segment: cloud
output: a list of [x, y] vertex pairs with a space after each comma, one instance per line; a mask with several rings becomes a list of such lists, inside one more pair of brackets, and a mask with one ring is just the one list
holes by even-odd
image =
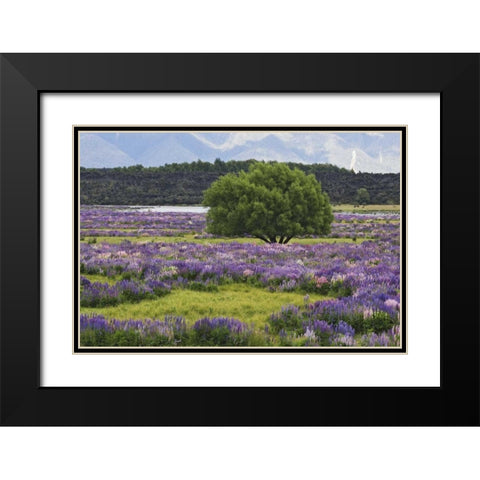
[[352, 152], [352, 157], [350, 166], [350, 170], [354, 170], [356, 172], [355, 168], [356, 164], [356, 152], [354, 149]]
[[291, 141], [295, 135], [291, 132], [263, 131], [237, 131], [235, 132], [230, 132], [226, 141], [221, 144], [217, 144], [211, 141], [201, 133], [191, 132], [192, 135], [199, 140], [210, 147], [221, 151], [229, 150], [235, 147], [243, 145], [251, 141], [253, 142], [261, 140], [268, 136], [273, 135], [284, 141]]
[[223, 151], [231, 149], [237, 146], [243, 145], [250, 141], [259, 141], [273, 133], [268, 131], [262, 132], [239, 131], [230, 133], [228, 139], [222, 144], [216, 144], [210, 141], [206, 138], [200, 133], [191, 133], [199, 140], [211, 147]]

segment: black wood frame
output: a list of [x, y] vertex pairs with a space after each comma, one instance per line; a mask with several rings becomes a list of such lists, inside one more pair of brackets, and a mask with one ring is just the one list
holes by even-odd
[[[479, 295], [479, 136], [480, 56], [476, 54], [3, 54], [0, 58], [0, 230], [1, 234], [0, 253], [0, 425], [361, 425], [479, 425], [480, 412]], [[204, 387], [112, 388], [40, 387], [40, 157], [39, 153], [40, 95], [44, 92], [271, 92], [440, 93], [441, 100], [441, 386], [437, 388], [325, 387]]]

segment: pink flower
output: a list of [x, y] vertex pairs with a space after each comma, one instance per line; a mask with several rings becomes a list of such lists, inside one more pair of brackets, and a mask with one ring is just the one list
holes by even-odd
[[398, 310], [400, 304], [394, 299], [388, 299], [384, 302], [387, 307], [393, 308]]
[[363, 311], [363, 318], [366, 319], [372, 317], [373, 313], [373, 309], [371, 308], [365, 308]]
[[328, 279], [324, 276], [320, 276], [322, 277], [315, 277], [316, 284], [317, 288], [319, 288], [326, 283], [328, 283]]

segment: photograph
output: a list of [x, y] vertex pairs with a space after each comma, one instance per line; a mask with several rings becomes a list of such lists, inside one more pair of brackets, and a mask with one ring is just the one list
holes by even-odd
[[402, 174], [406, 167], [406, 126], [347, 127], [231, 126], [193, 127], [74, 126], [75, 239], [77, 248], [74, 352], [108, 351], [309, 352], [406, 352], [405, 294], [402, 282], [405, 278], [402, 235], [406, 199], [402, 187]]
[[[479, 426], [479, 275], [479, 149], [478, 54], [347, 54], [297, 53], [21, 54], [1, 54], [1, 113], [2, 267], [0, 331], [1, 369], [0, 425], [8, 427], [127, 427], [143, 433], [148, 427], [281, 427], [322, 428], [324, 438], [336, 427], [458, 427]], [[36, 465], [49, 467], [51, 455], [41, 450]], [[139, 468], [134, 461], [129, 477]]]

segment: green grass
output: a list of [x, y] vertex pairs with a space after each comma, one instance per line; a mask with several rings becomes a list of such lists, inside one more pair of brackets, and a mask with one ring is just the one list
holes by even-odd
[[122, 278], [118, 275], [113, 277], [108, 277], [104, 275], [92, 274], [80, 274], [84, 277], [88, 278], [92, 283], [94, 282], [107, 283], [111, 285], [114, 285], [117, 281], [121, 279]]
[[[169, 294], [161, 298], [153, 300], [144, 300], [135, 304], [122, 304], [113, 307], [97, 308], [81, 308], [81, 313], [95, 313], [103, 315], [108, 318], [115, 318], [120, 320], [154, 318], [161, 319], [168, 314], [185, 317], [190, 324], [203, 317], [216, 317], [220, 316], [234, 318], [249, 323], [253, 322], [257, 328], [262, 328], [271, 314], [280, 310], [283, 305], [292, 304], [299, 306], [303, 304], [304, 294], [295, 292], [270, 292], [264, 289], [243, 284], [221, 285], [218, 292], [200, 292], [189, 290], [175, 289]], [[325, 296], [312, 294], [309, 301], [313, 302], [330, 298]]]
[[[182, 236], [160, 236], [138, 237], [124, 236], [126, 237], [112, 237], [104, 236], [92, 237], [86, 236], [83, 241], [87, 243], [89, 239], [96, 238], [98, 244], [102, 242], [117, 244], [127, 241], [134, 243], [147, 243], [151, 242], [164, 243], [172, 243], [187, 242], [197, 244], [207, 244], [230, 243], [234, 242], [241, 243], [251, 243], [261, 245], [266, 243], [261, 240], [253, 238], [238, 237], [230, 238], [220, 238], [200, 239], [194, 238], [196, 234], [186, 234]], [[306, 244], [329, 243], [355, 243], [351, 238], [298, 238], [290, 240], [289, 244]], [[356, 243], [360, 243], [368, 239], [366, 237], [361, 239], [357, 239]]]
[[335, 212], [353, 212], [358, 213], [374, 211], [395, 212], [400, 212], [400, 205], [373, 205], [357, 206], [350, 204], [342, 204], [340, 205], [332, 205], [332, 210]]

